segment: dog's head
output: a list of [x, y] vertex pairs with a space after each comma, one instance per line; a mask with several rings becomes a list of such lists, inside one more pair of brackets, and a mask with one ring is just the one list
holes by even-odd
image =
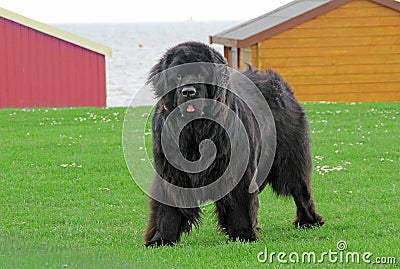
[[150, 72], [149, 81], [153, 86], [156, 97], [160, 98], [166, 110], [171, 111], [179, 106], [180, 112], [183, 116], [190, 114], [193, 115], [201, 115], [205, 113], [207, 109], [206, 99], [223, 100], [229, 78], [227, 65], [222, 55], [209, 46], [198, 42], [187, 42], [178, 45], [168, 50]]

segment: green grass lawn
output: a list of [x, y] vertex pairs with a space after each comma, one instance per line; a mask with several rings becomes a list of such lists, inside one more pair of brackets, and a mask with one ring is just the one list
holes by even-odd
[[[318, 260], [323, 252], [338, 252], [339, 262], [330, 262], [327, 254], [321, 267], [361, 268], [374, 268], [374, 265], [341, 262], [339, 256], [345, 257], [348, 252], [373, 253], [368, 257], [372, 262], [378, 257], [395, 257], [397, 265], [382, 265], [382, 269], [400, 265], [400, 208], [399, 141], [400, 103], [376, 103], [352, 104], [306, 103], [306, 107], [312, 137], [313, 173], [313, 192], [318, 212], [326, 218], [324, 227], [312, 230], [295, 230], [291, 224], [296, 209], [292, 199], [278, 198], [268, 188], [260, 196], [259, 220], [261, 240], [255, 243], [226, 243], [226, 236], [218, 233], [212, 205], [203, 206], [203, 219], [199, 229], [194, 231], [174, 247], [148, 248], [143, 247], [142, 235], [147, 219], [147, 197], [132, 179], [125, 163], [122, 145], [122, 128], [125, 112], [124, 108], [102, 109], [87, 108], [61, 109], [4, 109], [0, 111], [0, 268], [243, 268], [290, 267], [315, 268], [317, 264], [307, 263], [293, 264], [290, 260], [305, 252], [315, 252]], [[134, 125], [141, 138], [149, 108], [135, 108], [134, 113]], [[273, 251], [272, 261], [259, 262], [256, 256], [267, 248], [269, 256]], [[339, 252], [337, 244], [341, 239], [347, 243], [347, 249]], [[143, 149], [144, 141], [132, 141], [133, 148]], [[138, 177], [152, 178], [150, 173], [139, 169]], [[278, 252], [285, 252], [287, 256], [279, 256], [289, 264], [278, 262]], [[140, 161], [148, 164], [148, 159]]]

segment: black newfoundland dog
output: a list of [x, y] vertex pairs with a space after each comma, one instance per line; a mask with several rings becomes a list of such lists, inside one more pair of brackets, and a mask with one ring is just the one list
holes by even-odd
[[[182, 119], [195, 114], [202, 115], [213, 112], [207, 106], [195, 101], [209, 99], [223, 104], [236, 114], [245, 127], [249, 144], [249, 158], [243, 175], [228, 193], [215, 202], [215, 210], [220, 230], [228, 235], [230, 240], [253, 241], [259, 239], [257, 219], [258, 203], [258, 195], [268, 183], [278, 195], [292, 195], [297, 208], [296, 217], [294, 223], [295, 227], [304, 228], [323, 225], [324, 221], [321, 216], [317, 214], [311, 194], [311, 172], [312, 166], [307, 122], [304, 111], [295, 98], [289, 86], [278, 74], [271, 70], [263, 72], [250, 67], [242, 73], [255, 84], [268, 104], [272, 114], [276, 132], [276, 148], [271, 167], [262, 184], [256, 185], [250, 192], [257, 171], [256, 167], [260, 156], [261, 135], [254, 115], [245, 102], [232, 92], [223, 87], [208, 84], [192, 82], [195, 77], [218, 76], [214, 71], [209, 74], [202, 68], [189, 68], [173, 77], [162, 78], [157, 75], [170, 68], [189, 63], [210, 63], [225, 67], [225, 70], [220, 70], [220, 79], [231, 80], [224, 58], [216, 51], [207, 45], [195, 42], [186, 42], [169, 49], [152, 69], [148, 81], [153, 86], [156, 97], [160, 99], [156, 105], [152, 120], [153, 154], [156, 175], [151, 188], [151, 192], [158, 192], [171, 199], [179, 199], [179, 192], [169, 191], [163, 181], [185, 188], [195, 188], [209, 185], [219, 178], [227, 167], [230, 160], [232, 151], [228, 135], [221, 125], [205, 118], [196, 119], [185, 125], [178, 138], [180, 152], [188, 161], [195, 162], [201, 157], [200, 141], [207, 140], [213, 141], [217, 153], [211, 165], [205, 170], [198, 173], [188, 173], [177, 168], [168, 161], [162, 145], [162, 128], [170, 115], [178, 106]], [[198, 199], [199, 205], [188, 207], [173, 206], [160, 202], [151, 195], [149, 220], [144, 236], [145, 246], [172, 245], [179, 241], [183, 232], [188, 233], [192, 227], [198, 225], [200, 217], [199, 206], [207, 197]], [[171, 91], [161, 80], [174, 81], [176, 87]]]

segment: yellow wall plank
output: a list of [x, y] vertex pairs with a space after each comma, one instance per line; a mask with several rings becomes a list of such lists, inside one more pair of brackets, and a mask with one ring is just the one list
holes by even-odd
[[260, 68], [258, 58], [259, 58], [258, 55], [258, 44], [256, 44], [251, 47], [252, 53], [252, 66], [259, 68]]
[[346, 74], [364, 74], [366, 75], [378, 73], [390, 73], [394, 75], [400, 74], [400, 61], [399, 63], [385, 64], [380, 63], [359, 65], [355, 64], [337, 65], [319, 65], [310, 66], [312, 65], [290, 66], [285, 66], [273, 65], [277, 72], [282, 72], [279, 70], [284, 70], [287, 75], [294, 76], [303, 76], [304, 74], [311, 75], [323, 75]]
[[291, 83], [298, 85], [328, 84], [330, 85], [339, 84], [344, 84], [365, 83], [375, 83], [380, 81], [398, 83], [400, 88], [400, 76], [396, 76], [392, 73], [376, 73], [374, 74], [349, 74], [343, 75], [345, 74], [325, 75], [308, 75], [298, 76], [284, 75], [284, 78]]
[[342, 46], [320, 47], [309, 47], [287, 48], [275, 48], [265, 49], [265, 53], [271, 54], [268, 58], [297, 57], [313, 57], [318, 56], [322, 57], [339, 56], [357, 57], [357, 55], [369, 56], [370, 55], [379, 55], [396, 54], [400, 53], [400, 43], [397, 45], [391, 45], [355, 46]]
[[371, 2], [371, 6], [365, 7], [353, 7], [351, 3], [346, 6], [349, 8], [341, 8], [335, 9], [331, 11], [320, 16], [320, 19], [331, 18], [337, 18], [360, 17], [376, 17], [377, 14], [380, 14], [380, 16], [398, 16], [397, 11], [388, 8], [383, 6], [374, 4]]
[[349, 4], [345, 5], [340, 8], [343, 9], [350, 9], [355, 8], [372, 7], [376, 6], [376, 4], [372, 2], [368, 1], [360, 0], [354, 0]]
[[385, 54], [383, 55], [371, 55], [367, 57], [361, 55], [352, 57], [342, 56], [337, 56], [321, 57], [317, 55], [314, 57], [293, 57], [271, 58], [262, 58], [262, 63], [261, 68], [271, 67], [272, 68], [276, 68], [278, 65], [281, 72], [284, 72], [285, 67], [302, 66], [323, 66], [321, 67], [332, 65], [342, 65], [355, 64], [359, 65], [380, 64], [396, 64], [400, 63], [400, 54]]
[[[336, 27], [324, 27], [302, 28], [293, 28], [286, 31], [285, 32], [273, 37], [273, 39], [282, 39], [291, 38], [295, 39], [300, 38], [308, 38], [317, 37], [317, 38], [334, 36], [338, 37], [371, 36], [386, 36], [399, 35], [400, 32], [399, 25], [384, 25], [384, 31], [382, 31], [382, 26], [355, 27], [350, 32], [348, 28]], [[400, 18], [399, 21], [400, 24]]]
[[392, 92], [388, 92], [384, 94], [380, 93], [367, 93], [363, 94], [347, 92], [342, 94], [313, 94], [309, 95], [301, 94], [295, 94], [297, 99], [303, 102], [317, 102], [321, 101], [340, 102], [387, 102], [400, 101], [400, 95]]
[[399, 20], [398, 16], [389, 16], [391, 17], [382, 16], [377, 13], [375, 17], [356, 17], [351, 19], [347, 18], [327, 18], [319, 20], [318, 17], [295, 27], [298, 28], [312, 28], [331, 27], [333, 26], [337, 28], [346, 27], [360, 27], [381, 26], [385, 26], [389, 25], [394, 26], [398, 25]]
[[297, 94], [305, 94], [303, 95], [312, 94], [343, 94], [348, 92], [357, 93], [377, 93], [382, 94], [388, 92], [395, 94], [400, 97], [400, 86], [398, 82], [393, 82], [389, 83], [383, 82], [375, 82], [373, 83], [353, 83], [352, 85], [346, 84], [325, 84], [301, 85], [291, 84], [293, 91]]
[[229, 49], [228, 47], [224, 47], [224, 57], [229, 67], [230, 66], [231, 66], [229, 54]]
[[[396, 45], [400, 44], [400, 35], [371, 36], [366, 37], [360, 36], [352, 36], [347, 36], [313, 37], [309, 38], [305, 37], [301, 38], [281, 39], [283, 38], [272, 38], [267, 40], [260, 43], [262, 49], [275, 48], [293, 48], [306, 47], [317, 48], [321, 47], [344, 46], [379, 45]], [[383, 27], [381, 31], [386, 31]], [[399, 18], [399, 26], [400, 24], [400, 16]]]
[[246, 47], [248, 48], [240, 48], [239, 53], [239, 68], [242, 69], [246, 69], [247, 67], [248, 66], [244, 63], [252, 64], [252, 51], [251, 47]]

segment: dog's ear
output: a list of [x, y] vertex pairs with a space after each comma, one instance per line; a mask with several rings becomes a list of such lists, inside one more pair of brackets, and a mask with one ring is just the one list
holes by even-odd
[[161, 58], [158, 63], [152, 68], [148, 77], [147, 84], [148, 84], [152, 85], [156, 98], [160, 98], [166, 93], [167, 89], [167, 78], [164, 71], [168, 68], [167, 63], [165, 58]]
[[173, 54], [167, 52], [150, 71], [148, 78], [147, 83], [151, 85], [154, 91], [155, 98], [159, 98], [163, 106], [162, 108], [168, 112], [174, 110], [172, 109], [176, 106], [175, 101], [175, 90], [176, 85], [174, 83], [169, 77], [175, 77], [174, 70], [169, 70], [173, 58]]

